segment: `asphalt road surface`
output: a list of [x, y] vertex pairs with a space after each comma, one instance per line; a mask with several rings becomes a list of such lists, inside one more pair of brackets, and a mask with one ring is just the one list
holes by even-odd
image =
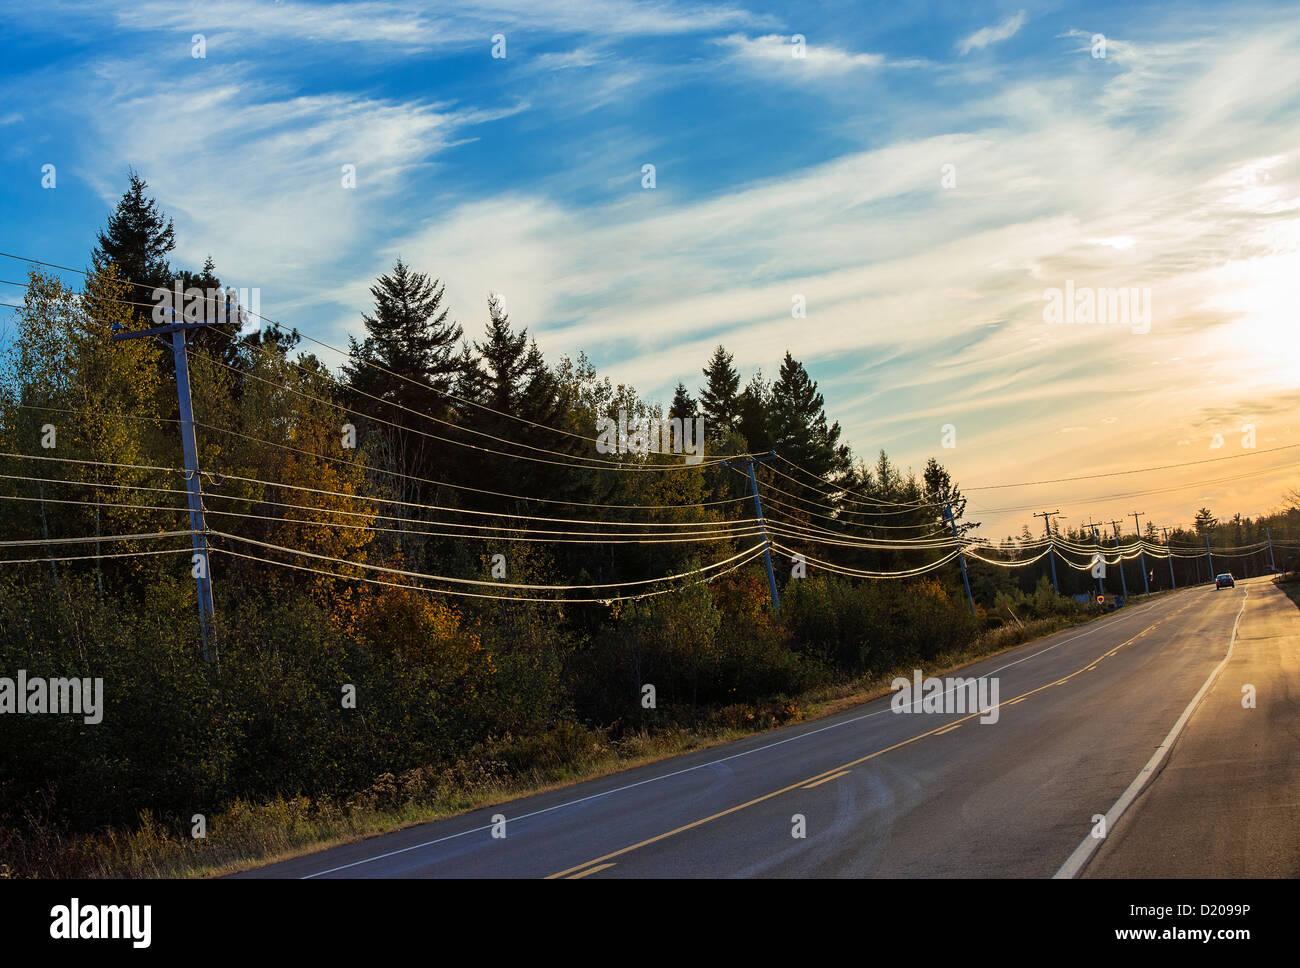
[[[997, 678], [997, 722], [982, 722], [980, 712], [894, 712], [889, 696], [838, 714], [540, 795], [266, 866], [237, 876], [295, 878], [318, 877], [848, 877], [1297, 876], [1300, 864], [1300, 610], [1264, 578], [1219, 591], [1203, 586], [1177, 591], [965, 668], [959, 676]], [[1255, 709], [1242, 708], [1244, 684], [1255, 686]]]

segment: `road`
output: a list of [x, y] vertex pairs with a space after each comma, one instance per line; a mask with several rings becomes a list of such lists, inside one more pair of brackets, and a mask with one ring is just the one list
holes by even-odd
[[[1215, 875], [1295, 875], [1299, 870], [1300, 609], [1262, 578], [1219, 591], [1204, 586], [1180, 590], [966, 667], [959, 675], [998, 680], [998, 721], [982, 722], [979, 712], [894, 712], [888, 696], [842, 713], [521, 800], [258, 868], [239, 877], [567, 877], [999, 877]], [[1255, 710], [1241, 709], [1241, 685], [1248, 681], [1258, 690]], [[1094, 837], [1100, 816], [1107, 816], [1105, 837]]]

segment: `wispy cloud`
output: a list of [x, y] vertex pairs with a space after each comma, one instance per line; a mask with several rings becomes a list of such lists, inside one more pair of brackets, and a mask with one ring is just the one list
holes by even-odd
[[737, 33], [720, 38], [715, 42], [728, 50], [728, 61], [758, 71], [783, 77], [809, 79], [851, 75], [856, 72], [873, 70], [885, 67], [917, 67], [930, 66], [923, 58], [891, 59], [882, 54], [870, 52], [853, 52], [828, 44], [816, 43], [806, 38], [794, 39], [794, 35], [769, 34], [753, 37]]
[[972, 50], [981, 49], [1006, 40], [1018, 33], [1027, 20], [1026, 12], [1022, 10], [994, 26], [983, 27], [961, 40], [958, 44], [958, 52], [964, 56]]

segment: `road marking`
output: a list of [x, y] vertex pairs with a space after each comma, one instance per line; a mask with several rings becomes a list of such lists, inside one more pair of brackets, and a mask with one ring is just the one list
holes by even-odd
[[607, 863], [601, 865], [589, 868], [578, 873], [570, 875], [567, 879], [579, 879], [609, 868], [617, 865], [614, 863]]
[[[604, 855], [547, 876], [546, 879], [558, 879], [597, 863], [609, 860], [672, 837], [820, 780], [838, 771], [845, 771], [882, 755], [923, 739], [948, 730], [955, 726], [985, 714], [977, 710], [952, 724], [941, 726], [843, 764], [758, 797]], [[1037, 693], [1074, 677], [1085, 671], [1084, 666], [1055, 683], [1044, 684], [1000, 705], [1013, 705]], [[1137, 640], [1141, 633], [1137, 633], [1114, 648], [1110, 655]], [[1142, 631], [1154, 629], [1164, 619], [1159, 619]], [[1193, 603], [1189, 603], [1171, 614], [1177, 614]]]
[[[1228, 650], [1224, 657], [1214, 668], [1160, 745], [1129, 786], [1105, 815], [1105, 830], [1108, 835], [1114, 831], [1117, 822], [1152, 778], [1193, 713], [1233, 654], [1240, 621], [1246, 605], [1247, 589], [1232, 629]], [[1089, 833], [1056, 873], [1053, 879], [1070, 879], [1076, 877], [1095, 853], [1104, 838], [1095, 838]]]
[[[769, 743], [665, 774], [658, 775], [540, 809], [508, 819], [513, 823], [616, 794], [645, 785], [725, 763], [746, 756], [762, 752], [827, 731], [856, 723], [893, 710], [887, 704], [884, 708], [835, 722]], [[1168, 603], [1171, 599], [1162, 599], [1136, 608], [1126, 616], [1122, 610], [1114, 615], [1099, 619], [1077, 634], [1069, 636], [1026, 656], [1021, 657], [989, 671], [986, 675], [991, 676], [1104, 629], [1108, 629], [1126, 619]], [[488, 823], [402, 848], [396, 849], [324, 870], [302, 875], [301, 879], [312, 879], [405, 853], [492, 829], [494, 824]]]
[[963, 724], [959, 723], [955, 723], [949, 727], [945, 728], [936, 733], [935, 735], [943, 735], [952, 731], [959, 728]]
[[822, 784], [846, 775], [851, 771], [847, 770], [842, 770], [831, 775], [807, 784], [803, 786], [803, 789], [811, 789]]

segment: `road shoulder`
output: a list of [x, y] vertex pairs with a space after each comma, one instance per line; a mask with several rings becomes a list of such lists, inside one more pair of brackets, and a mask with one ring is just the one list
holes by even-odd
[[[1282, 590], [1268, 582], [1252, 583], [1232, 655], [1175, 744], [1160, 773], [1123, 816], [1082, 874], [1086, 877], [1296, 877], [1300, 869], [1300, 611]], [[1253, 709], [1246, 701], [1248, 685], [1255, 692]]]

